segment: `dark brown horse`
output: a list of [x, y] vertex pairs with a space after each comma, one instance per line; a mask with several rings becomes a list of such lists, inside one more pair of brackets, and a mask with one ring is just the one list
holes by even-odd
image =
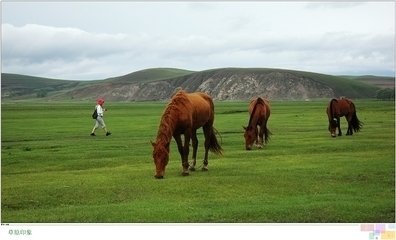
[[348, 129], [346, 135], [353, 135], [353, 132], [359, 132], [362, 127], [363, 123], [357, 118], [355, 105], [350, 99], [344, 98], [340, 98], [338, 99], [331, 99], [326, 111], [327, 112], [329, 124], [328, 129], [330, 132], [332, 137], [336, 137], [336, 130], [338, 127], [338, 136], [342, 136], [342, 132], [340, 126], [340, 117], [345, 116], [348, 123]]
[[[183, 170], [182, 175], [189, 175], [189, 170], [194, 171], [195, 169], [198, 141], [196, 132], [198, 128], [202, 127], [205, 139], [205, 152], [202, 170], [204, 171], [208, 170], [208, 149], [217, 154], [222, 154], [222, 149], [217, 140], [215, 135], [216, 131], [213, 126], [214, 118], [214, 105], [211, 97], [204, 93], [187, 93], [180, 91], [173, 96], [170, 102], [167, 106], [162, 116], [157, 136], [156, 142], [152, 143], [153, 147], [153, 157], [156, 168], [155, 178], [163, 178], [165, 172], [165, 168], [169, 160], [170, 144], [172, 136], [176, 141], [181, 158]], [[192, 140], [193, 152], [193, 161], [190, 167], [188, 161], [190, 139]], [[184, 144], [182, 141], [181, 135], [184, 135]]]
[[244, 135], [245, 139], [245, 144], [246, 150], [251, 150], [254, 142], [256, 142], [256, 147], [262, 148], [264, 143], [268, 144], [271, 133], [267, 126], [267, 122], [270, 116], [270, 107], [268, 101], [259, 97], [251, 101], [249, 105], [249, 111], [250, 117], [249, 122], [247, 127], [244, 127], [245, 131]]

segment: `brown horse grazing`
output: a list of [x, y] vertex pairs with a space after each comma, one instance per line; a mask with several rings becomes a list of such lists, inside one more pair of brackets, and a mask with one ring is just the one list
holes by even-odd
[[[194, 171], [195, 169], [198, 141], [196, 132], [198, 128], [203, 127], [205, 142], [205, 152], [202, 170], [204, 171], [208, 170], [208, 149], [217, 154], [222, 154], [222, 149], [217, 140], [215, 135], [216, 131], [213, 126], [214, 118], [214, 105], [211, 97], [204, 93], [188, 93], [180, 91], [173, 96], [170, 102], [167, 106], [162, 116], [157, 136], [156, 142], [152, 143], [153, 147], [153, 157], [156, 168], [155, 178], [163, 178], [165, 172], [165, 168], [169, 160], [170, 144], [172, 136], [176, 141], [181, 158], [183, 170], [182, 175], [189, 175], [189, 170]], [[192, 139], [193, 153], [193, 162], [189, 169], [188, 157], [189, 152], [190, 139]], [[181, 135], [184, 135], [184, 143], [183, 145]]]
[[246, 150], [251, 150], [254, 142], [256, 142], [256, 147], [263, 148], [263, 137], [266, 144], [269, 142], [270, 135], [272, 134], [267, 127], [267, 122], [270, 116], [270, 108], [268, 100], [264, 100], [259, 97], [251, 101], [249, 107], [250, 119], [247, 127], [243, 127], [245, 130], [244, 136], [245, 138], [245, 144]]
[[331, 99], [326, 111], [327, 112], [329, 124], [328, 129], [330, 132], [332, 137], [336, 137], [336, 130], [338, 126], [338, 136], [342, 136], [342, 132], [340, 126], [340, 117], [345, 116], [348, 123], [348, 129], [346, 135], [353, 135], [353, 132], [359, 132], [362, 127], [363, 123], [357, 118], [355, 105], [350, 99], [344, 98], [337, 99]]

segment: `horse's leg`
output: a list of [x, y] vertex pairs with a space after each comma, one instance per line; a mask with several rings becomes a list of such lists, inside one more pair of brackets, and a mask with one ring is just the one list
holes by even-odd
[[180, 134], [176, 134], [175, 136], [174, 134], [174, 138], [177, 144], [179, 153], [180, 153], [182, 164], [183, 170], [182, 175], [187, 175], [189, 174], [188, 169], [188, 161], [187, 164], [187, 169], [186, 169], [184, 161], [185, 157], [184, 158], [185, 152], [182, 142], [181, 136]]
[[191, 138], [192, 138], [193, 154], [192, 159], [192, 163], [189, 168], [189, 170], [194, 171], [195, 171], [196, 159], [198, 144], [198, 140], [196, 132], [196, 130], [193, 130]]
[[182, 162], [183, 170], [182, 175], [185, 176], [189, 175], [189, 166], [188, 159], [189, 151], [189, 147], [191, 135], [191, 133], [187, 130], [184, 134], [184, 138], [183, 155]]
[[177, 134], [176, 136], [176, 134], [173, 136], [177, 144], [178, 150], [182, 160], [183, 157], [183, 148], [182, 144], [181, 135]]
[[269, 137], [270, 133], [269, 129], [267, 128], [267, 124], [269, 116], [266, 116], [264, 122], [263, 126], [265, 127], [263, 129], [264, 133], [264, 144], [265, 144], [269, 141]]
[[349, 113], [346, 117], [345, 115], [346, 121], [347, 119], [348, 125], [347, 134], [345, 135], [353, 135], [352, 126], [351, 122], [352, 118], [350, 114]]
[[180, 153], [182, 164], [183, 170], [182, 175], [187, 176], [185, 175], [189, 175], [188, 166], [189, 166], [188, 161], [189, 148], [189, 144], [190, 136], [187, 137], [185, 136], [190, 134], [185, 134], [184, 141], [184, 147], [182, 141], [181, 136], [182, 135], [178, 134], [173, 136], [177, 144], [179, 153]]
[[254, 144], [257, 148], [258, 144], [258, 133], [257, 135], [258, 130], [258, 126], [255, 126], [256, 130], [255, 128], [256, 132], [255, 130], [255, 137]]
[[340, 126], [340, 117], [337, 117], [337, 123], [338, 133], [339, 131], [338, 136], [342, 136], [342, 132]]
[[264, 142], [263, 135], [264, 137], [264, 128], [265, 127], [261, 126], [259, 128], [258, 134], [258, 138], [257, 147], [259, 148], [263, 148]]
[[268, 135], [267, 137], [268, 133], [267, 124], [268, 119], [265, 117], [263, 120], [263, 122], [260, 129], [261, 139], [261, 148], [265, 147], [263, 146], [267, 143]]

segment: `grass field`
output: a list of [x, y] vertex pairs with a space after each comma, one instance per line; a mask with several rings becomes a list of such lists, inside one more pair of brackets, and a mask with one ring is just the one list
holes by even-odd
[[[106, 122], [113, 135], [107, 137], [98, 130], [96, 137], [88, 136], [94, 124], [91, 115], [93, 104], [84, 102], [66, 103], [38, 103], [10, 102], [2, 104], [1, 209], [2, 223], [144, 223], [194, 222], [299, 223], [326, 223], [395, 222], [395, 102], [383, 102], [368, 100], [355, 101], [359, 119], [364, 122], [363, 130], [355, 135], [331, 138], [327, 130], [326, 101], [305, 102], [272, 102], [272, 114], [269, 121], [269, 128], [273, 133], [270, 143], [261, 150], [245, 151], [242, 126], [248, 123], [247, 102], [215, 102], [216, 113], [215, 126], [221, 134], [224, 156], [209, 155], [209, 172], [196, 171], [185, 177], [181, 176], [181, 162], [175, 144], [172, 140], [170, 160], [163, 180], [155, 179], [150, 140], [155, 140], [161, 115], [166, 103], [107, 103]], [[199, 160], [203, 155], [203, 134], [199, 129]], [[346, 121], [342, 118], [341, 127], [346, 134]]]

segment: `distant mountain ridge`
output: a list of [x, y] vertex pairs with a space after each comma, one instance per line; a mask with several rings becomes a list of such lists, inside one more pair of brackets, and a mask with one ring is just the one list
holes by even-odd
[[[183, 89], [188, 92], [202, 91], [207, 93], [217, 100], [248, 100], [256, 96], [265, 96], [273, 100], [281, 99], [290, 100], [298, 100], [347, 96], [351, 98], [374, 98], [380, 85], [376, 86], [376, 77], [370, 75], [370, 79], [364, 78], [326, 75], [317, 73], [278, 69], [258, 68], [222, 68], [195, 72], [187, 70], [171, 68], [153, 68], [135, 72], [122, 76], [92, 81], [74, 81], [50, 79], [14, 74], [2, 73], [2, 99], [18, 99], [41, 98], [49, 100], [93, 100], [100, 96], [112, 101], [146, 101], [165, 100], [171, 97], [176, 90]], [[381, 77], [381, 84], [391, 82], [392, 78]]]

